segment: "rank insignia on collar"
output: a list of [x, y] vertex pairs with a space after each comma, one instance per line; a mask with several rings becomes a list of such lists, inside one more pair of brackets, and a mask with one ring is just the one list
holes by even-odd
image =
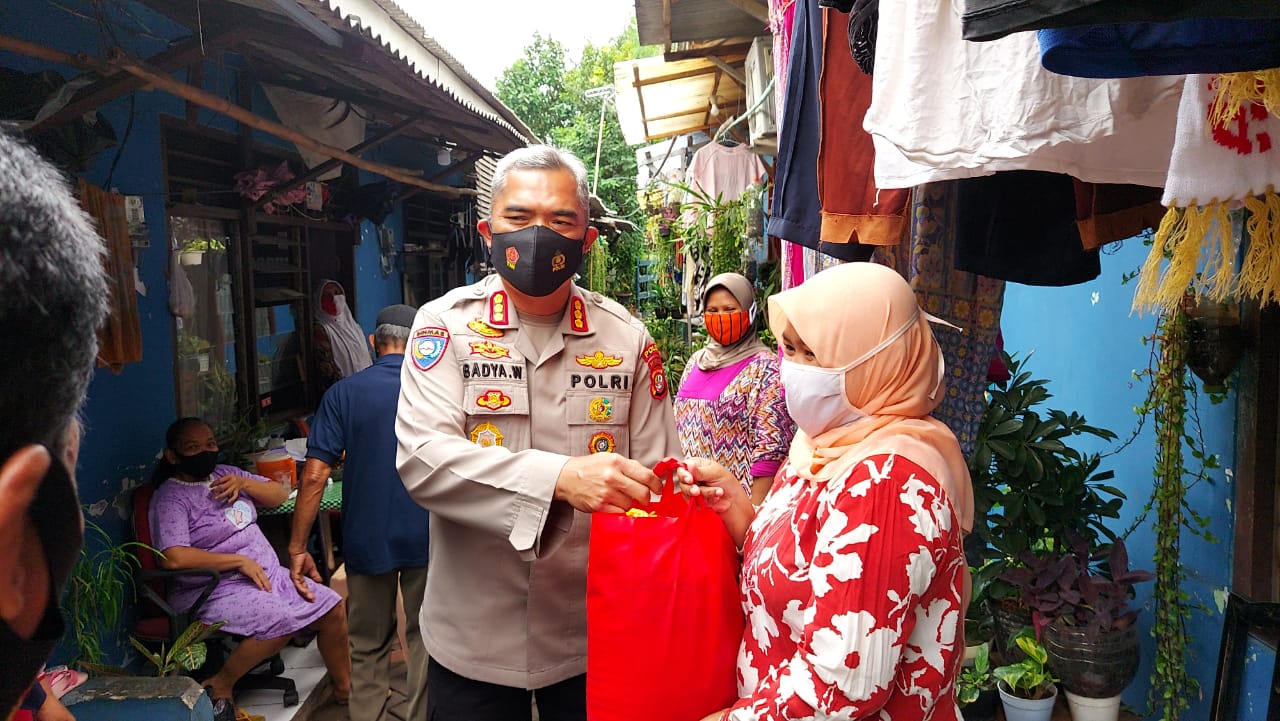
[[469, 342], [469, 346], [471, 355], [478, 355], [487, 359], [511, 358], [510, 350], [506, 347], [490, 340], [476, 341]]
[[515, 269], [519, 260], [519, 253], [516, 247], [512, 246], [507, 248], [505, 252], [505, 257], [506, 265], [511, 269]]
[[408, 345], [413, 363], [420, 371], [426, 371], [433, 367], [443, 356], [448, 345], [449, 335], [445, 328], [428, 326], [420, 329], [415, 332]]
[[503, 445], [504, 436], [495, 424], [485, 422], [476, 426], [470, 433], [470, 440], [477, 445], [481, 447], [491, 447]]
[[580, 297], [575, 296], [571, 299], [570, 308], [570, 327], [572, 331], [582, 333], [588, 332], [589, 328], [586, 316], [585, 304]]
[[575, 359], [578, 364], [587, 367], [600, 370], [618, 366], [623, 362], [622, 358], [610, 355], [605, 355], [603, 351], [597, 350], [594, 354], [578, 356]]
[[493, 338], [502, 337], [506, 333], [502, 330], [493, 328], [478, 317], [468, 323], [467, 327], [474, 332], [484, 337]]
[[506, 292], [501, 290], [493, 293], [489, 301], [489, 317], [488, 324], [493, 325], [504, 326], [508, 324], [509, 318], [509, 300]]
[[553, 257], [551, 263], [551, 272], [557, 272], [563, 270], [566, 266], [566, 257], [563, 252], [557, 252]]
[[495, 411], [513, 404], [510, 397], [499, 390], [493, 389], [487, 391], [482, 395], [476, 398], [476, 405], [490, 410]]
[[589, 444], [589, 451], [592, 453], [611, 452], [615, 449], [616, 445], [615, 437], [610, 433], [603, 431], [595, 433], [590, 439]]
[[591, 400], [588, 406], [588, 416], [593, 422], [602, 423], [609, 421], [613, 415], [612, 401], [604, 397], [598, 397]]

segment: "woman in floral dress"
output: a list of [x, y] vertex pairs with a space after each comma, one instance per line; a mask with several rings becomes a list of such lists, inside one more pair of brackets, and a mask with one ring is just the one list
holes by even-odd
[[[350, 689], [350, 667], [345, 610], [341, 597], [330, 588], [309, 581], [315, 601], [307, 601], [298, 592], [287, 569], [281, 565], [276, 552], [257, 525], [258, 507], [276, 507], [288, 499], [289, 491], [274, 481], [216, 462], [218, 447], [211, 428], [199, 418], [180, 418], [166, 432], [166, 445], [151, 481], [160, 484], [150, 501], [149, 517], [154, 547], [165, 555], [162, 564], [166, 569], [209, 568], [222, 572], [222, 579], [196, 614], [206, 625], [225, 620], [224, 632], [245, 636], [214, 675], [203, 681], [215, 706], [215, 721], [235, 718], [234, 707], [230, 702], [235, 681], [280, 651], [294, 634], [306, 628], [317, 631], [317, 645], [334, 684], [336, 700], [345, 701]], [[190, 608], [202, 591], [203, 579], [178, 579], [170, 591], [168, 602], [178, 609]]]
[[745, 485], [755, 504], [762, 502], [784, 458], [796, 428], [782, 400], [777, 354], [762, 343], [756, 333], [754, 291], [751, 281], [739, 273], [724, 273], [710, 279], [703, 297], [703, 317], [709, 338], [705, 347], [691, 355], [674, 401], [674, 414], [684, 455], [714, 459], [726, 467]]
[[769, 321], [785, 352], [780, 372], [788, 409], [799, 427], [786, 463], [767, 500], [757, 513], [734, 476], [714, 461], [691, 458], [681, 486], [688, 494], [705, 496], [743, 550], [742, 599], [748, 622], [737, 664], [740, 701], [706, 720], [865, 719], [912, 721], [954, 721], [961, 717], [955, 700], [955, 682], [964, 647], [962, 633], [969, 579], [961, 542], [972, 521], [972, 492], [965, 460], [950, 429], [929, 415], [943, 398], [944, 367], [941, 352], [908, 284], [895, 271], [870, 263], [852, 263], [825, 270], [797, 288], [772, 296]]

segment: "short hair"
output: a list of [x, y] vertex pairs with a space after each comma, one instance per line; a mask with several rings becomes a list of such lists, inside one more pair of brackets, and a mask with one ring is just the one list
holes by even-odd
[[411, 331], [409, 327], [386, 323], [378, 326], [375, 330], [374, 337], [374, 342], [376, 347], [382, 347], [386, 345], [401, 345], [406, 344]]
[[574, 176], [577, 186], [577, 199], [585, 214], [585, 220], [590, 221], [590, 203], [586, 168], [582, 161], [569, 151], [546, 145], [535, 145], [513, 150], [497, 162], [494, 172], [491, 187], [491, 197], [496, 198], [504, 191], [509, 173], [513, 170], [566, 170]]
[[97, 331], [108, 313], [109, 293], [103, 262], [106, 247], [60, 172], [6, 127], [0, 126], [0, 397], [0, 460], [27, 444], [40, 443], [61, 455], [67, 428], [83, 403], [97, 356]]

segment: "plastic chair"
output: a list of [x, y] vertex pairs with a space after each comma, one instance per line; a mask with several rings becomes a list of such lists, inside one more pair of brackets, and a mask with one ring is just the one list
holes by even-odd
[[[1280, 603], [1253, 602], [1235, 593], [1231, 593], [1227, 604], [1210, 717], [1210, 721], [1238, 721], [1241, 698], [1241, 682], [1243, 676], [1248, 637], [1259, 631], [1274, 640], [1280, 632]], [[1268, 702], [1265, 717], [1266, 721], [1280, 721], [1280, 663], [1276, 663], [1272, 671]]]
[[[164, 569], [157, 555], [145, 549], [138, 549], [140, 569], [136, 575], [136, 586], [140, 595], [134, 635], [143, 643], [155, 646], [162, 644], [172, 645], [179, 634], [198, 618], [198, 612], [221, 580], [221, 573], [209, 568], [174, 570]], [[243, 677], [236, 683], [236, 690], [273, 689], [283, 691], [283, 705], [289, 707], [300, 703], [295, 681], [282, 675], [285, 669], [282, 658], [277, 654]], [[149, 518], [150, 502], [156, 488], [148, 483], [135, 489], [132, 499], [134, 540], [153, 548]], [[177, 576], [205, 578], [204, 585], [194, 604], [186, 611], [178, 611], [167, 602], [166, 585]], [[208, 651], [205, 665], [196, 672], [220, 668], [226, 657], [243, 636], [219, 632], [211, 636], [206, 643]]]

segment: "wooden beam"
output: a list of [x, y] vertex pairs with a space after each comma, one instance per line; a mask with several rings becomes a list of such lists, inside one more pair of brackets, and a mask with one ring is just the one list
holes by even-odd
[[404, 184], [415, 186], [452, 196], [463, 195], [461, 189], [430, 183], [414, 176], [415, 171], [364, 160], [345, 151], [319, 142], [292, 129], [259, 116], [240, 106], [200, 89], [188, 85], [146, 66], [140, 61], [128, 57], [117, 51], [112, 51], [109, 58], [110, 64], [145, 80], [160, 89], [213, 111], [227, 116], [243, 124], [291, 142], [298, 146], [329, 157], [339, 159], [359, 168], [388, 178]]
[[745, 89], [746, 83], [744, 76], [729, 64], [720, 58], [714, 55], [708, 55], [707, 60], [712, 63], [724, 73]]
[[664, 75], [658, 75], [642, 79], [639, 76], [638, 66], [634, 66], [636, 71], [633, 85], [638, 88], [647, 85], [656, 84], [668, 81], [721, 72], [719, 68], [710, 64], [705, 66], [668, 74]]
[[770, 20], [767, 6], [758, 0], [728, 0], [729, 4], [759, 20], [767, 26]]
[[[255, 204], [255, 210], [261, 208], [273, 200], [304, 184], [321, 176], [340, 165], [342, 161], [332, 157], [303, 174], [273, 189], [258, 200]], [[368, 139], [345, 151], [353, 155], [358, 155], [402, 134], [420, 120], [417, 116], [411, 116], [392, 126], [380, 134]]]
[[[648, 122], [645, 116], [645, 110], [643, 93], [643, 89], [641, 85], [639, 65], [633, 62], [632, 68], [633, 68], [634, 85], [638, 103], [644, 133], [647, 137], [649, 133]], [[668, 0], [664, 0], [665, 7]]]
[[663, 44], [663, 54], [670, 52], [672, 43], [671, 36], [671, 5], [673, 0], [662, 0], [662, 4]]
[[[145, 83], [136, 77], [124, 72], [116, 72], [79, 91], [64, 107], [31, 126], [27, 132], [33, 133], [45, 129], [61, 125], [96, 109], [109, 102], [143, 87]], [[202, 44], [200, 38], [191, 38], [149, 58], [147, 63], [169, 73], [183, 66], [203, 67], [200, 64], [208, 53], [233, 47], [244, 39], [245, 33], [240, 29], [234, 29], [204, 39]]]

